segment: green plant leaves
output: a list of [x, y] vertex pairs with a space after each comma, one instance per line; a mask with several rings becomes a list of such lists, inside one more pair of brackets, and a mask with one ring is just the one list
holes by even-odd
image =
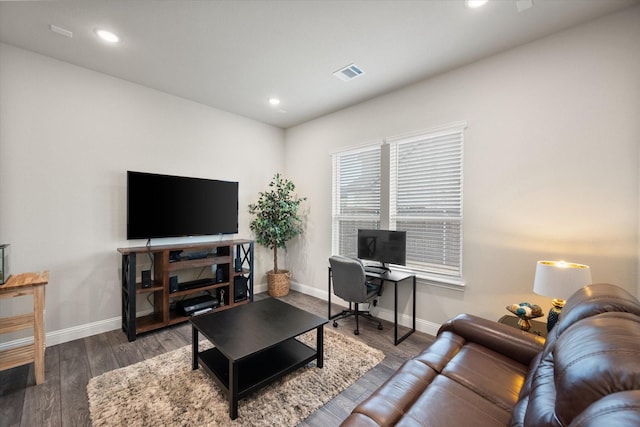
[[249, 205], [249, 213], [256, 216], [250, 223], [250, 229], [256, 234], [256, 242], [274, 251], [274, 272], [277, 272], [277, 248], [286, 248], [286, 242], [303, 232], [303, 223], [298, 212], [301, 202], [305, 201], [306, 197], [299, 197], [294, 194], [295, 186], [292, 181], [285, 179], [277, 172], [268, 185], [270, 189], [264, 192], [260, 192], [258, 202]]

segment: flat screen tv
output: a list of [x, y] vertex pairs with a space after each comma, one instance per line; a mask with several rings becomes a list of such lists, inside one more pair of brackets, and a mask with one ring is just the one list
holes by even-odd
[[145, 239], [171, 237], [230, 234], [238, 233], [238, 182], [225, 181], [197, 178], [128, 171], [127, 176], [127, 239]]
[[358, 229], [357, 238], [357, 258], [364, 260], [376, 261], [382, 264], [383, 267], [387, 267], [387, 264], [406, 265], [406, 231], [377, 230], [369, 229]]

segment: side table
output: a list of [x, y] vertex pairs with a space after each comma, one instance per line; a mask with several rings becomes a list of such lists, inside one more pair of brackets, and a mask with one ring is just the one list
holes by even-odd
[[45, 294], [45, 287], [49, 279], [49, 272], [45, 271], [41, 273], [24, 273], [11, 276], [7, 282], [0, 286], [0, 299], [17, 297], [29, 295], [33, 295], [33, 312], [17, 315], [10, 317], [0, 318], [0, 334], [26, 329], [32, 327], [34, 332], [34, 342], [29, 344], [0, 352], [0, 370], [8, 369], [34, 362], [36, 384], [42, 384], [45, 379], [45, 365], [44, 361], [45, 345], [44, 322]]
[[[547, 323], [535, 320], [530, 320], [531, 328], [528, 332], [546, 338], [547, 334], [546, 324]], [[518, 317], [509, 315], [505, 315], [498, 320], [499, 323], [505, 324], [511, 326], [515, 328], [520, 329], [518, 325]]]

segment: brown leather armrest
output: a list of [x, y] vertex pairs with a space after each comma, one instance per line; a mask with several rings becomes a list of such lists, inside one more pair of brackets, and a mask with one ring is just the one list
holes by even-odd
[[506, 356], [523, 364], [528, 365], [535, 356], [542, 350], [545, 341], [542, 337], [522, 331], [516, 328], [470, 314], [460, 314], [442, 325], [438, 332], [438, 336], [444, 331], [450, 331], [460, 336], [468, 341], [474, 342]]

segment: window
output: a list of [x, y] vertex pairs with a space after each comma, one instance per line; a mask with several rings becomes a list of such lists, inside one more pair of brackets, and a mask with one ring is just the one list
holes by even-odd
[[356, 257], [357, 232], [358, 228], [380, 229], [381, 181], [381, 152], [380, 145], [371, 147], [338, 153], [333, 156], [333, 202], [332, 247], [333, 253]]
[[385, 144], [333, 154], [333, 252], [351, 257], [356, 255], [356, 236], [358, 228], [377, 228], [407, 231], [407, 267], [425, 279], [452, 284], [462, 284], [462, 186], [463, 134], [466, 123], [456, 124], [417, 134], [386, 139]]

